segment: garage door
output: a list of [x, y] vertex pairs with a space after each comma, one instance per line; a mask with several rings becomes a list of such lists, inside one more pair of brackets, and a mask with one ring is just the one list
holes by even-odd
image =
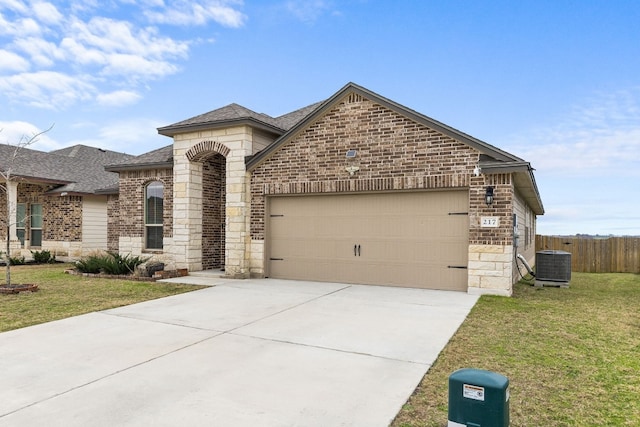
[[273, 197], [269, 198], [269, 217], [267, 243], [268, 277], [304, 280], [385, 285], [467, 291], [468, 227], [468, 191], [448, 191], [349, 195]]

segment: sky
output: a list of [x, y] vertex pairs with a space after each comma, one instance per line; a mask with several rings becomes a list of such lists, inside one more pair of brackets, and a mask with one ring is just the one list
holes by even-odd
[[532, 164], [546, 213], [538, 218], [538, 234], [640, 235], [640, 3], [636, 0], [484, 0], [394, 0], [200, 0], [196, 1], [132, 0], [28, 1], [0, 0], [0, 143], [15, 143], [53, 125], [31, 148], [47, 151], [82, 144], [136, 155], [171, 144], [170, 138], [158, 135], [155, 129], [234, 103], [274, 117], [331, 97], [350, 81], [528, 161]]

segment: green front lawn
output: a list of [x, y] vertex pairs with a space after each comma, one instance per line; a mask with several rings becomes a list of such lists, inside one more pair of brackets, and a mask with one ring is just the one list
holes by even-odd
[[[154, 282], [147, 282], [85, 277], [66, 274], [63, 271], [71, 265], [55, 264], [37, 265], [11, 266], [12, 284], [33, 283], [39, 285], [39, 292], [25, 292], [18, 294], [0, 295], [0, 332], [46, 322], [95, 311], [117, 307], [203, 288], [199, 286]], [[4, 283], [4, 266], [0, 270], [0, 283]]]
[[569, 289], [553, 288], [536, 288], [523, 284], [516, 285], [513, 298], [482, 296], [467, 319], [440, 355], [393, 423], [393, 427], [424, 426], [442, 427], [447, 425], [448, 397], [448, 376], [459, 368], [485, 369], [503, 374], [510, 379], [510, 410], [511, 426], [640, 426], [640, 274], [595, 274], [573, 273]]

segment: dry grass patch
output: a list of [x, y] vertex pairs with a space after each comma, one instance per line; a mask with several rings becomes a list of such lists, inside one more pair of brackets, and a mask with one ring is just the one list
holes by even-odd
[[574, 273], [570, 288], [536, 288], [521, 284], [516, 285], [514, 298], [484, 296], [478, 302], [467, 319], [438, 358], [392, 425], [396, 427], [422, 426], [438, 427], [447, 426], [448, 396], [448, 377], [456, 369], [471, 367], [498, 372], [510, 378], [510, 410], [511, 426], [640, 426], [640, 274], [594, 274]]
[[156, 282], [146, 282], [86, 277], [64, 274], [64, 270], [71, 266], [60, 264], [47, 265], [12, 266], [12, 283], [36, 283], [40, 291], [32, 293], [27, 292], [9, 295], [0, 295], [0, 332], [6, 331], [95, 311], [118, 307], [144, 301], [187, 292], [203, 288], [199, 286]]

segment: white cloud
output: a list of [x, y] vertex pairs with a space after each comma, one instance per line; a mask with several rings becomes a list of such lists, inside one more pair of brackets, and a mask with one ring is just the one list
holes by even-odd
[[[202, 25], [213, 23], [234, 28], [242, 26], [247, 17], [238, 10], [243, 2], [235, 0], [206, 0], [195, 2], [182, 0], [165, 3], [161, 0], [113, 0], [106, 2], [89, 0], [66, 2], [0, 0], [0, 40], [3, 44], [0, 61], [0, 96], [13, 103], [22, 103], [42, 108], [62, 109], [81, 101], [93, 100], [102, 105], [122, 105], [137, 101], [142, 86], [180, 71], [180, 62], [188, 57], [190, 45], [200, 42], [200, 34], [192, 40], [177, 40], [162, 30], [163, 26], [145, 26], [139, 23], [146, 18], [153, 24]], [[131, 17], [128, 22], [117, 17], [123, 16], [124, 8]]]
[[67, 60], [78, 65], [96, 67], [99, 74], [106, 76], [126, 76], [129, 81], [134, 83], [140, 80], [157, 79], [177, 72], [179, 68], [170, 60], [187, 56], [188, 46], [187, 42], [177, 42], [169, 38], [159, 36], [155, 29], [149, 28], [136, 30], [130, 23], [103, 18], [95, 18], [87, 23], [77, 20], [72, 24], [73, 34], [61, 41], [60, 47], [64, 50]]
[[77, 28], [81, 28], [82, 33], [78, 35], [79, 40], [87, 45], [108, 53], [127, 53], [155, 58], [186, 57], [188, 50], [188, 42], [176, 42], [170, 38], [160, 36], [155, 28], [151, 27], [139, 29], [135, 29], [130, 23], [102, 18], [96, 18]]
[[0, 11], [4, 9], [12, 10], [24, 13], [28, 11], [26, 5], [22, 2], [18, 0], [0, 0]]
[[42, 22], [48, 24], [59, 24], [63, 20], [63, 16], [53, 4], [46, 2], [37, 2], [32, 5], [33, 11], [37, 19]]
[[0, 48], [0, 72], [23, 72], [28, 70], [30, 66], [29, 62], [19, 55], [9, 51]]
[[159, 136], [155, 133], [155, 129], [166, 123], [153, 119], [141, 117], [137, 117], [127, 120], [121, 120], [103, 124], [99, 126], [93, 123], [82, 123], [78, 124], [77, 128], [89, 128], [92, 130], [90, 138], [85, 138], [68, 141], [64, 146], [69, 146], [80, 144], [136, 155], [156, 149], [171, 143], [171, 139]]
[[18, 98], [25, 99], [29, 105], [45, 109], [58, 110], [67, 107], [80, 100], [86, 100], [91, 98], [96, 89], [83, 78], [78, 79], [73, 76], [51, 71], [41, 71], [33, 73], [25, 73], [6, 77], [0, 75], [0, 88], [9, 99]]
[[[22, 121], [0, 121], [0, 143], [5, 144], [10, 144], [15, 145], [40, 133], [45, 130], [38, 127], [31, 123]], [[60, 144], [55, 141], [50, 134], [50, 131], [37, 137], [33, 144], [29, 148], [33, 149], [46, 150], [60, 148]]]
[[110, 75], [120, 75], [125, 77], [130, 81], [134, 81], [141, 78], [159, 78], [174, 73], [179, 69], [175, 65], [165, 61], [156, 61], [134, 55], [122, 54], [113, 54], [108, 57], [109, 62], [102, 71], [103, 74]]
[[6, 35], [14, 37], [25, 37], [33, 35], [38, 35], [42, 32], [39, 24], [33, 19], [29, 18], [7, 19], [0, 13], [0, 35]]
[[511, 145], [517, 147], [511, 150], [532, 163], [535, 168], [547, 174], [579, 175], [607, 175], [612, 173], [629, 176], [640, 176], [637, 166], [640, 162], [640, 88], [632, 89], [597, 95], [592, 99], [586, 101], [583, 105], [575, 106], [568, 115], [557, 124], [530, 130], [525, 133], [512, 137]]
[[[287, 11], [298, 19], [304, 22], [313, 22], [326, 12], [332, 10], [334, 2], [325, 0], [288, 0], [284, 6]], [[333, 10], [332, 14], [340, 14]]]
[[123, 90], [121, 90], [108, 93], [104, 94], [100, 94], [96, 97], [97, 101], [100, 105], [109, 106], [123, 106], [133, 104], [137, 102], [141, 98], [140, 94], [136, 92]]
[[211, 20], [221, 25], [233, 28], [237, 28], [242, 26], [246, 20], [246, 16], [228, 4], [241, 4], [241, 2], [235, 2], [211, 0], [206, 0], [201, 2], [185, 1], [180, 1], [172, 2], [170, 7], [160, 4], [164, 7], [160, 10], [146, 10], [145, 14], [151, 22], [162, 24], [177, 25], [183, 26], [188, 25], [205, 25]]
[[35, 66], [46, 68], [53, 66], [57, 60], [63, 59], [63, 54], [56, 44], [48, 41], [40, 37], [28, 37], [19, 39], [14, 42], [13, 47], [22, 52], [30, 57]]

